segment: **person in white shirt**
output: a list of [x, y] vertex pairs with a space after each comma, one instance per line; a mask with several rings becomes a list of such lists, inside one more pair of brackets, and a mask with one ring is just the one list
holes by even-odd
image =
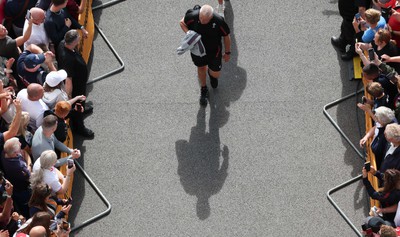
[[28, 112], [30, 116], [30, 120], [29, 127], [34, 131], [42, 125], [44, 112], [50, 108], [43, 102], [42, 98], [44, 93], [43, 87], [39, 84], [35, 83], [31, 83], [26, 89], [23, 89], [18, 93], [17, 98], [21, 100], [22, 110]]
[[[45, 15], [45, 11], [40, 8], [34, 7], [29, 10], [31, 16], [32, 22], [32, 29], [30, 37], [24, 44], [24, 49], [29, 45], [31, 44], [40, 45], [42, 44], [49, 48], [49, 40], [45, 31], [44, 27]], [[29, 25], [29, 21], [26, 19], [24, 24], [23, 33], [27, 30]]]

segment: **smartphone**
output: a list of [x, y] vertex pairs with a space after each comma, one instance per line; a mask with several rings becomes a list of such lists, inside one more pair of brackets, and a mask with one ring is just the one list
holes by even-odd
[[362, 96], [361, 103], [364, 104], [366, 103], [366, 97], [364, 96]]
[[367, 172], [371, 171], [370, 170], [370, 162], [366, 162], [365, 161], [364, 166]]
[[360, 13], [356, 13], [355, 16], [356, 20], [359, 21], [361, 17], [361, 14]]
[[68, 159], [67, 161], [67, 165], [68, 169], [71, 169], [73, 167], [74, 163], [75, 162], [71, 159]]
[[31, 13], [28, 9], [26, 16], [26, 19], [29, 21], [31, 17]]
[[375, 60], [375, 52], [373, 48], [371, 48], [369, 49], [368, 50], [369, 59], [371, 62]]

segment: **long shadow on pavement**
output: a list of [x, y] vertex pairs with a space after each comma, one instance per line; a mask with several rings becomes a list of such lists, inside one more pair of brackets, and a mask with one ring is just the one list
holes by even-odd
[[[233, 24], [234, 16], [230, 2], [226, 0], [225, 19], [231, 31], [231, 49], [232, 53], [230, 62], [223, 64], [223, 69], [219, 80], [220, 88], [210, 91], [210, 106], [209, 130], [207, 133], [206, 124], [206, 107], [200, 107], [197, 116], [197, 124], [192, 128], [189, 140], [178, 140], [175, 145], [178, 163], [178, 174], [180, 177], [180, 181], [186, 193], [197, 197], [196, 214], [200, 220], [205, 220], [211, 215], [211, 209], [209, 201], [211, 196], [216, 194], [221, 191], [228, 174], [229, 158], [229, 149], [227, 145], [222, 145], [220, 140], [219, 129], [228, 122], [230, 114], [227, 109], [232, 103], [240, 98], [246, 86], [247, 80], [247, 74], [245, 70], [237, 66], [238, 58], [238, 53]], [[222, 164], [220, 159], [222, 156]]]

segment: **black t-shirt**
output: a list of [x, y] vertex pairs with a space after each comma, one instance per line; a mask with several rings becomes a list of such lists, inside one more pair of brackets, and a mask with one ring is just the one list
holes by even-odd
[[72, 78], [72, 84], [73, 88], [72, 93], [72, 98], [76, 96], [82, 95], [86, 95], [86, 85], [88, 78], [88, 71], [86, 63], [80, 54], [76, 50], [75, 52], [70, 50], [64, 46], [64, 40], [59, 45], [57, 51], [57, 58], [59, 69], [63, 69], [67, 72], [68, 76]]
[[222, 48], [221, 37], [226, 36], [230, 34], [230, 30], [228, 26], [224, 20], [223, 17], [218, 14], [214, 13], [212, 18], [208, 24], [201, 24], [199, 18], [199, 10], [188, 10], [184, 18], [184, 22], [187, 26], [189, 30], [193, 30], [202, 36], [201, 39], [202, 42], [205, 47], [207, 55], [212, 55], [219, 54]]

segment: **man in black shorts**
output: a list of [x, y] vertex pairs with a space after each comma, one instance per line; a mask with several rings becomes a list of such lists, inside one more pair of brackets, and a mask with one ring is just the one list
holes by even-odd
[[[222, 66], [222, 56], [225, 62], [230, 61], [230, 46], [231, 48], [230, 30], [223, 17], [218, 14], [214, 14], [214, 9], [208, 5], [204, 5], [201, 7], [196, 7], [187, 11], [185, 17], [180, 22], [180, 26], [185, 33], [191, 29], [201, 35], [201, 40], [206, 50], [206, 56], [201, 57], [191, 54], [192, 59], [194, 63], [198, 68], [198, 75], [201, 87], [200, 104], [205, 106], [207, 105], [208, 91], [206, 83], [206, 77], [207, 71], [210, 78], [210, 83], [213, 88], [217, 88], [218, 84], [218, 79], [220, 75], [220, 71]], [[223, 54], [222, 47], [221, 39], [223, 36], [225, 50]]]

